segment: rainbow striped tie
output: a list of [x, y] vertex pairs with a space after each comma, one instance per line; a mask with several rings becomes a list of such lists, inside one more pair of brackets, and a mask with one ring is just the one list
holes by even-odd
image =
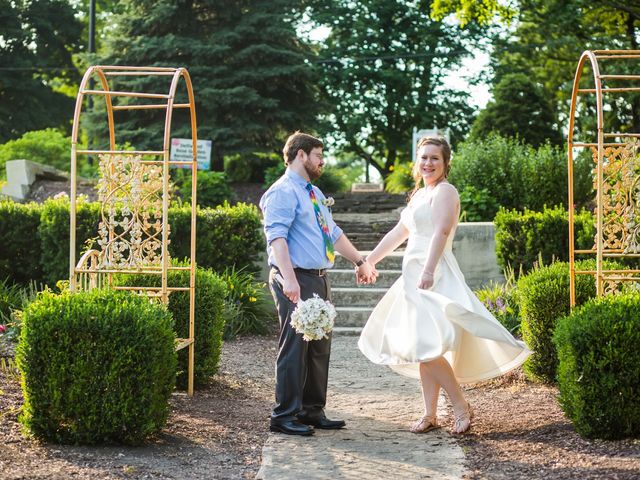
[[317, 222], [322, 232], [323, 238], [325, 245], [325, 253], [328, 260], [333, 263], [335, 258], [334, 248], [331, 240], [328, 226], [322, 213], [316, 196], [311, 183], [307, 183], [306, 188], [308, 192], [313, 206]]

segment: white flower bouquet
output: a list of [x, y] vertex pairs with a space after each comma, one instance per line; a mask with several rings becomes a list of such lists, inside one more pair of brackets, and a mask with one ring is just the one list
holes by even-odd
[[331, 303], [322, 299], [316, 294], [311, 298], [299, 302], [291, 317], [291, 324], [297, 333], [303, 334], [303, 339], [307, 341], [328, 338], [328, 334], [333, 328], [336, 315], [336, 309]]

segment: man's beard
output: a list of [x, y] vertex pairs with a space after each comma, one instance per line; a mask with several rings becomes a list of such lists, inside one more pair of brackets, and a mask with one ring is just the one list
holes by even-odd
[[310, 167], [307, 165], [305, 165], [305, 169], [310, 179], [311, 180], [315, 180], [321, 176], [322, 170], [321, 172], [321, 167], [317, 167], [315, 170]]

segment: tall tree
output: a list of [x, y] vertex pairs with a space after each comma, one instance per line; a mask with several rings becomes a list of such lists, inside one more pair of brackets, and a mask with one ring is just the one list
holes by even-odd
[[[313, 127], [317, 110], [313, 84], [314, 74], [308, 58], [311, 53], [297, 38], [293, 22], [292, 0], [276, 0], [268, 2], [257, 0], [126, 0], [125, 13], [118, 18], [118, 27], [113, 33], [106, 62], [125, 65], [164, 66], [183, 66], [189, 70], [195, 90], [199, 139], [213, 139], [213, 169], [222, 169], [224, 156], [237, 153], [278, 151], [287, 132]], [[158, 148], [162, 142], [163, 121], [162, 112], [134, 111], [116, 117], [117, 130], [123, 134], [116, 140], [122, 143], [126, 141], [143, 148]], [[120, 81], [120, 87], [138, 91], [167, 90], [168, 84], [144, 77], [132, 77]], [[184, 126], [174, 131], [174, 137], [187, 135], [188, 123], [182, 122]]]
[[410, 160], [412, 128], [450, 127], [454, 139], [461, 139], [466, 130], [474, 109], [468, 105], [468, 93], [445, 88], [443, 79], [469, 52], [469, 42], [475, 38], [475, 29], [465, 29], [432, 20], [429, 16], [430, 1], [409, 2], [396, 0], [365, 0], [358, 2], [346, 0], [312, 0], [310, 15], [319, 24], [331, 29], [327, 39], [319, 45], [322, 91], [333, 112], [328, 118], [327, 132], [338, 141], [343, 151], [354, 153], [366, 160], [384, 176], [396, 162]]
[[81, 24], [75, 17], [75, 10], [67, 0], [0, 0], [0, 86], [0, 142], [20, 137], [24, 132], [52, 127], [69, 127], [73, 112], [74, 99], [56, 90], [56, 86], [63, 82], [78, 82], [78, 73], [72, 61], [72, 52], [80, 49]]
[[497, 17], [504, 21], [509, 22], [513, 17], [515, 13], [512, 2], [505, 2], [498, 0], [434, 0], [432, 7], [432, 17], [437, 20], [441, 20], [453, 13], [459, 21], [462, 27], [471, 22], [477, 22], [478, 24], [485, 25], [492, 23]]
[[[561, 121], [567, 119], [573, 79], [577, 62], [583, 50], [608, 49], [637, 49], [640, 20], [640, 0], [590, 2], [586, 0], [519, 0], [519, 11], [512, 34], [496, 42], [493, 64], [497, 83], [503, 76], [513, 73], [522, 73], [543, 85]], [[640, 97], [636, 94], [614, 99], [614, 113], [609, 115], [612, 127], [640, 132]], [[602, 73], [638, 73], [631, 63], [601, 61]], [[592, 119], [593, 115], [581, 115], [584, 130], [593, 130], [593, 125], [586, 119]], [[593, 109], [593, 101], [588, 99], [580, 107], [585, 114]]]
[[557, 145], [562, 143], [562, 135], [556, 125], [556, 119], [550, 101], [544, 94], [542, 87], [523, 74], [510, 74], [504, 76], [494, 89], [493, 94], [493, 99], [479, 114], [472, 127], [471, 137], [478, 139], [484, 138], [493, 131], [505, 137], [518, 137], [534, 147], [539, 147], [547, 141]]

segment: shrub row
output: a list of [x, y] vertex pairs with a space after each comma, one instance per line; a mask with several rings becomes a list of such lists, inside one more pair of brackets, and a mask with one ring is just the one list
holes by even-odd
[[[496, 251], [498, 262], [503, 268], [509, 266], [517, 272], [528, 272], [541, 259], [543, 264], [549, 264], [554, 261], [567, 261], [569, 249], [568, 231], [568, 213], [561, 207], [546, 208], [540, 212], [528, 210], [522, 211], [501, 209], [494, 218], [495, 231]], [[593, 215], [586, 211], [582, 211], [574, 217], [575, 247], [579, 249], [589, 249], [593, 246], [595, 231]]]
[[[10, 201], [0, 201], [0, 279], [8, 278], [17, 283], [26, 284], [31, 280], [52, 285], [59, 280], [68, 278], [69, 264], [69, 202], [65, 199], [50, 199], [41, 204], [20, 204]], [[255, 206], [240, 203], [234, 206], [225, 205], [212, 209], [197, 209], [197, 230], [196, 257], [199, 265], [221, 272], [230, 267], [256, 269], [255, 261], [264, 247], [259, 214]], [[170, 208], [169, 215], [171, 234], [170, 252], [173, 258], [188, 258], [190, 251], [190, 207], [182, 205]], [[77, 202], [76, 259], [97, 236], [100, 213], [99, 203]]]

